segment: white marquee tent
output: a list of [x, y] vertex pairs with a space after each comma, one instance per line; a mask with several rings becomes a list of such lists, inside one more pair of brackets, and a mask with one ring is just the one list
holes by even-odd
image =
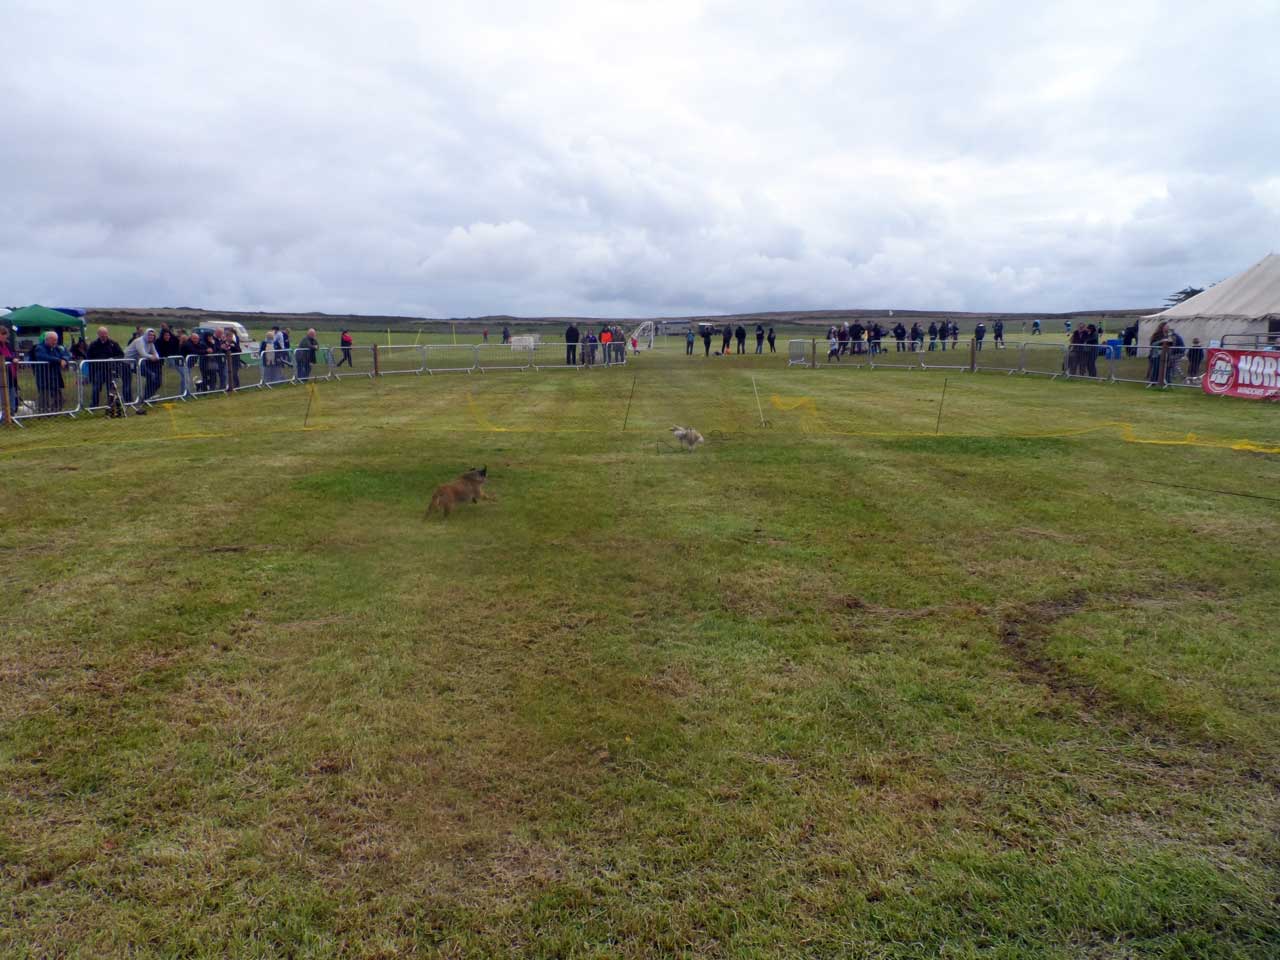
[[1160, 313], [1142, 319], [1139, 333], [1140, 343], [1146, 345], [1159, 323], [1167, 320], [1189, 346], [1196, 337], [1206, 346], [1227, 336], [1250, 335], [1259, 339], [1280, 342], [1280, 255], [1270, 254], [1250, 268]]

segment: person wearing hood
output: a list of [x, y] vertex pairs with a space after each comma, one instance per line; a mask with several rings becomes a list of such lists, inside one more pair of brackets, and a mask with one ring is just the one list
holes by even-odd
[[143, 395], [141, 399], [145, 402], [150, 400], [159, 387], [162, 376], [163, 362], [156, 348], [157, 335], [154, 328], [147, 328], [142, 335], [130, 341], [124, 352], [125, 360], [135, 360], [143, 381]]
[[745, 354], [746, 336], [746, 331], [744, 326], [740, 324], [736, 327], [735, 336], [738, 355]]

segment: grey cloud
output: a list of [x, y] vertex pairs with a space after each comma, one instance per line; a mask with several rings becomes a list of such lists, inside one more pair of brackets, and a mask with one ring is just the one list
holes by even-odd
[[1157, 304], [1170, 290], [1227, 276], [1274, 248], [1280, 231], [1280, 191], [1274, 175], [1280, 128], [1269, 102], [1280, 75], [1270, 51], [1274, 5], [1247, 1], [1170, 12], [1165, 4], [926, 2], [889, 7], [805, 1], [770, 10], [704, 3], [653, 2], [640, 19], [631, 5], [496, 5], [483, 13], [384, 1], [362, 7], [231, 4], [205, 8], [161, 8], [129, 1], [109, 8], [14, 3], [0, 13], [10, 52], [0, 64], [0, 216], [0, 300], [90, 305], [151, 304], [455, 315], [501, 312], [645, 314], [863, 305], [1044, 310]]

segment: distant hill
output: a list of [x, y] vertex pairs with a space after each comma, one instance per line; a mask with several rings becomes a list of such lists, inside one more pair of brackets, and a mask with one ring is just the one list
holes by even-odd
[[296, 328], [390, 330], [448, 329], [455, 326], [459, 331], [500, 328], [504, 323], [513, 327], [566, 324], [570, 321], [592, 325], [609, 321], [629, 326], [648, 320], [682, 328], [690, 323], [703, 322], [742, 324], [769, 323], [778, 326], [813, 326], [822, 328], [845, 320], [903, 322], [953, 320], [967, 327], [981, 320], [989, 323], [998, 318], [1011, 325], [1038, 319], [1048, 324], [1072, 320], [1105, 320], [1108, 327], [1159, 311], [1159, 307], [1078, 311], [1066, 313], [1006, 313], [854, 308], [804, 311], [773, 311], [720, 315], [614, 318], [556, 316], [524, 317], [505, 315], [447, 318], [424, 318], [407, 316], [330, 314], [319, 312], [285, 313], [223, 311], [186, 307], [142, 308], [117, 308], [89, 307], [86, 320], [90, 324], [143, 325], [154, 326], [162, 322], [185, 327], [225, 320], [238, 321], [252, 330], [278, 325]]

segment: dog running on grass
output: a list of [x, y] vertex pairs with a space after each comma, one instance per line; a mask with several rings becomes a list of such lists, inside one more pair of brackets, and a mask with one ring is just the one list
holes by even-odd
[[484, 492], [484, 485], [487, 479], [487, 466], [480, 468], [473, 468], [464, 473], [455, 481], [441, 485], [434, 491], [424, 517], [438, 509], [444, 517], [448, 516], [454, 506], [461, 503], [475, 503], [482, 499], [493, 499]]
[[675, 438], [683, 447], [689, 451], [693, 451], [698, 445], [704, 442], [704, 437], [695, 429], [691, 427], [674, 426], [670, 429]]

